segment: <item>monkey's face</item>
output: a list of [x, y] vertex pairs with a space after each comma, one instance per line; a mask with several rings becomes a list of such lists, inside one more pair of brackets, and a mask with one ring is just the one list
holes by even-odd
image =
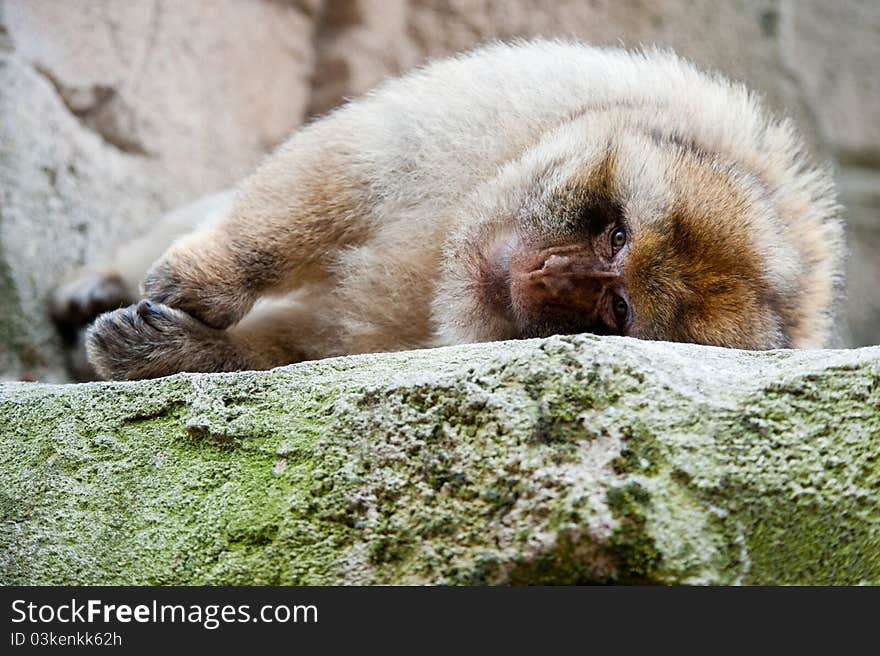
[[436, 302], [443, 304], [441, 331], [454, 339], [485, 340], [586, 332], [754, 349], [788, 347], [799, 317], [795, 306], [800, 295], [805, 260], [773, 202], [771, 193], [755, 174], [672, 133], [630, 122], [616, 125], [598, 120], [578, 122], [565, 126], [505, 169], [475, 195], [460, 233], [447, 245], [446, 269]]

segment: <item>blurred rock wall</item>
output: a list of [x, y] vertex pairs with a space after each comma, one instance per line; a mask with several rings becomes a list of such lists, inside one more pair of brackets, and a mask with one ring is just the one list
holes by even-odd
[[596, 44], [668, 46], [704, 66], [718, 69], [764, 93], [772, 107], [793, 117], [819, 157], [834, 165], [849, 223], [848, 297], [842, 304], [841, 345], [880, 343], [880, 27], [880, 4], [871, 0], [557, 0], [61, 0], [0, 0], [0, 376], [65, 380], [60, 345], [45, 314], [45, 295], [60, 276], [148, 226], [159, 213], [196, 196], [233, 184], [291, 129], [372, 87], [384, 77], [404, 71], [432, 57], [466, 49], [489, 39], [537, 36], [576, 37]]

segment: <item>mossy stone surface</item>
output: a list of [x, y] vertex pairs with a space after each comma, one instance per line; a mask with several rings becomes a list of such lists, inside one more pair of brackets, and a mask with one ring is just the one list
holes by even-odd
[[501, 583], [880, 584], [880, 350], [747, 352], [614, 338], [575, 336], [325, 360], [258, 373], [184, 374], [149, 382], [54, 385], [9, 383], [0, 385], [0, 580], [5, 584], [489, 584]]

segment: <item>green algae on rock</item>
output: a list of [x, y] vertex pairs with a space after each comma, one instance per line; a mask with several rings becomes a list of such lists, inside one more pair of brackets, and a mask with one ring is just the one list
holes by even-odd
[[263, 372], [184, 374], [153, 381], [72, 385], [0, 384], [0, 582], [7, 584], [552, 584], [561, 583], [880, 584], [880, 347], [846, 351], [787, 351], [756, 353], [627, 339], [575, 336], [325, 360]]

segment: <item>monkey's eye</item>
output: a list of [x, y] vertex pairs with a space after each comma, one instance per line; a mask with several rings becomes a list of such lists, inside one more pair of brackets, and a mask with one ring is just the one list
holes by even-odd
[[629, 308], [627, 302], [622, 298], [618, 296], [615, 296], [612, 302], [612, 310], [616, 319], [620, 325], [623, 325], [627, 319], [629, 314]]
[[627, 237], [626, 233], [624, 229], [617, 227], [611, 234], [611, 242], [612, 248], [616, 251], [623, 247], [626, 243]]

